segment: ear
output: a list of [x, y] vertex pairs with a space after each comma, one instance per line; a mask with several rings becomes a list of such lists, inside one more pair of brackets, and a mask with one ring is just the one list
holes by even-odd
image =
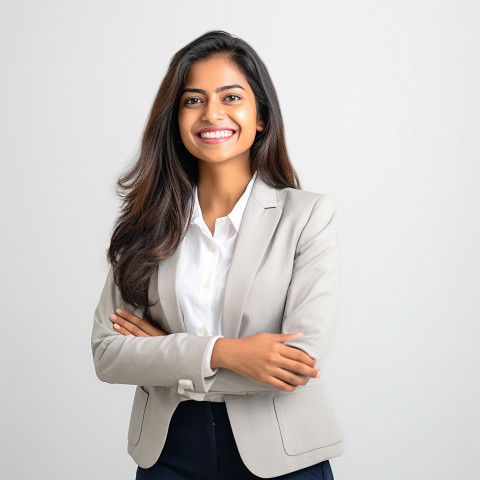
[[256, 130], [260, 132], [264, 130], [265, 126], [264, 120], [260, 118], [260, 115], [257, 116], [257, 121]]

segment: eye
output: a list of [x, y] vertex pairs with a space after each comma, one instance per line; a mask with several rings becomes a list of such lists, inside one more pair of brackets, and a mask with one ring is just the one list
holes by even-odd
[[196, 104], [201, 102], [201, 99], [198, 97], [191, 97], [187, 99], [186, 99], [184, 103], [185, 104]]
[[[225, 97], [225, 100], [230, 98], [232, 98], [232, 100], [230, 101], [240, 100], [241, 98], [241, 97], [235, 94], [230, 94]], [[231, 97], [236, 97], [234, 98]]]

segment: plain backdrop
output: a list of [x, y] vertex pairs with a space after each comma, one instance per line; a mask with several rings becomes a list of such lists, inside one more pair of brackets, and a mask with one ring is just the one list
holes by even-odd
[[343, 283], [339, 325], [322, 373], [329, 384], [345, 437], [346, 454], [331, 460], [336, 480], [480, 479], [478, 460], [479, 404], [479, 256], [480, 4], [476, 1], [307, 1], [177, 2], [109, 0], [1, 1], [1, 72], [1, 224], [2, 368], [0, 476], [7, 479], [133, 480], [136, 466], [126, 452], [128, 423], [135, 386], [102, 384], [95, 375], [90, 346], [93, 315], [108, 270], [105, 253], [119, 207], [114, 181], [135, 156], [151, 104], [173, 54], [190, 41], [209, 30], [223, 29], [244, 39], [253, 46], [267, 65], [281, 102], [289, 152], [305, 190], [330, 194], [337, 202]]

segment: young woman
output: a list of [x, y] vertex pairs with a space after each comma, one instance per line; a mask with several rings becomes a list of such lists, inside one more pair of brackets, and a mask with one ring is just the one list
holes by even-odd
[[278, 99], [267, 69], [255, 51], [246, 42], [223, 31], [211, 31], [197, 38], [174, 55], [156, 97], [144, 133], [138, 160], [118, 182], [124, 205], [112, 236], [108, 256], [111, 266], [94, 318], [92, 346], [96, 374], [104, 382], [137, 385], [128, 434], [128, 451], [138, 465], [136, 479], [178, 480], [279, 478], [290, 479], [333, 479], [329, 459], [343, 454], [343, 438], [328, 391], [319, 371], [336, 326], [340, 286], [339, 259], [335, 203], [329, 195], [303, 191], [288, 157]]

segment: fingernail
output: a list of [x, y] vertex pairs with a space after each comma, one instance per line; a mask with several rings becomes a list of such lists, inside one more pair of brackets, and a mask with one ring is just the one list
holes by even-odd
[[116, 309], [116, 313], [119, 314], [123, 313], [122, 312], [121, 309]]
[[118, 330], [119, 326], [118, 324], [114, 324], [113, 326], [116, 330], [117, 328]]
[[304, 334], [304, 332], [300, 332], [295, 335], [295, 336], [300, 337], [298, 336], [303, 336]]
[[116, 320], [117, 318], [118, 317], [114, 314], [113, 314], [109, 317], [113, 320]]
[[320, 376], [320, 372], [317, 372], [316, 376], [315, 377], [315, 378], [319, 378]]

